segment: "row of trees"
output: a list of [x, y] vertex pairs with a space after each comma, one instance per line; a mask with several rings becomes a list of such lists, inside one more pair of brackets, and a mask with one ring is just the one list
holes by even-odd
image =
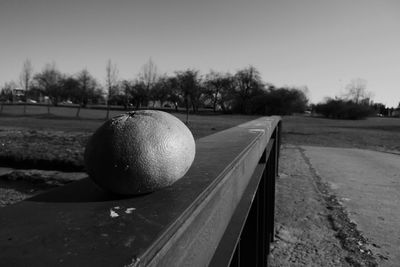
[[[182, 107], [195, 113], [201, 108], [209, 108], [215, 111], [230, 112], [249, 114], [290, 114], [294, 112], [303, 112], [307, 106], [306, 88], [277, 88], [262, 81], [259, 71], [255, 67], [251, 66], [239, 70], [234, 74], [211, 71], [205, 75], [200, 75], [199, 70], [191, 69], [177, 71], [172, 75], [160, 74], [154, 62], [150, 59], [142, 68], [139, 74], [133, 80], [119, 79], [117, 66], [109, 60], [106, 65], [105, 72], [105, 82], [103, 86], [85, 69], [73, 75], [67, 75], [62, 73], [57, 69], [55, 64], [47, 64], [39, 73], [33, 73], [32, 63], [28, 60], [25, 61], [20, 76], [20, 85], [25, 89], [27, 98], [39, 101], [45, 97], [54, 105], [64, 101], [71, 101], [84, 108], [88, 103], [97, 104], [102, 103], [107, 105], [108, 112], [111, 105], [122, 105], [127, 108], [156, 107], [170, 106], [176, 109]], [[6, 83], [2, 91], [3, 99], [10, 95], [11, 89], [16, 87], [16, 83]]]
[[12, 81], [4, 84], [2, 91], [3, 99], [12, 101], [12, 90], [16, 88], [23, 88], [25, 92], [25, 98], [39, 100], [45, 96], [49, 98], [52, 104], [56, 105], [62, 101], [70, 100], [76, 103], [81, 103], [84, 107], [90, 101], [97, 103], [102, 97], [102, 88], [95, 78], [89, 73], [87, 69], [84, 69], [74, 75], [67, 75], [60, 72], [56, 67], [55, 63], [45, 65], [41, 72], [33, 73], [33, 69], [29, 59], [24, 63], [20, 78], [20, 87], [16, 82]]

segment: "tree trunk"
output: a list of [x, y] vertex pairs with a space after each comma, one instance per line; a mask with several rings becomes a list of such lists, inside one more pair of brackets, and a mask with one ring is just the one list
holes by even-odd
[[129, 101], [127, 92], [125, 92], [125, 110], [129, 110]]
[[226, 109], [224, 104], [222, 102], [221, 105], [221, 109], [223, 113], [226, 113]]
[[193, 113], [196, 113], [196, 107], [194, 102], [192, 100], [192, 105]]
[[76, 115], [77, 118], [79, 118], [81, 107], [81, 105], [79, 104]]
[[110, 107], [109, 103], [107, 101], [107, 108], [106, 119], [108, 120], [109, 119]]
[[218, 101], [218, 97], [215, 97], [213, 103], [213, 108], [214, 114], [216, 111], [216, 109]]
[[186, 106], [185, 104], [186, 108], [186, 122], [185, 122], [188, 126], [189, 122], [189, 99], [187, 95], [186, 97]]

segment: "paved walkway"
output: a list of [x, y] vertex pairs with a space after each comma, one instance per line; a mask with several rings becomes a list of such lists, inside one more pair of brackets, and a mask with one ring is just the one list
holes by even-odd
[[399, 266], [400, 260], [400, 155], [357, 149], [352, 149], [285, 145], [282, 150], [280, 172], [280, 176], [277, 180], [276, 213], [276, 232], [270, 259], [270, 266], [369, 266]]
[[281, 152], [280, 167], [280, 175], [277, 180], [276, 193], [275, 242], [272, 244], [269, 265], [274, 267], [299, 266], [350, 266], [346, 260], [348, 256], [348, 252], [342, 249], [340, 242], [335, 236], [336, 234], [327, 218], [329, 213], [323, 198], [319, 193], [316, 187], [312, 172], [302, 155], [302, 151], [296, 147], [290, 147], [284, 146]]
[[399, 266], [400, 262], [400, 156], [392, 154], [358, 149], [352, 149], [303, 146], [305, 156], [308, 158], [312, 166], [316, 172], [322, 179], [328, 183], [331, 189], [347, 212], [350, 219], [356, 223], [358, 229], [367, 240], [379, 266]]

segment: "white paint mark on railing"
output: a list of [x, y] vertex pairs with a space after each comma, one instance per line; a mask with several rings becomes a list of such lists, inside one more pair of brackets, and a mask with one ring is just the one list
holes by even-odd
[[119, 216], [119, 214], [111, 209], [110, 210], [110, 217], [115, 218]]
[[127, 208], [125, 211], [126, 214], [130, 214], [135, 210], [137, 209], [135, 208]]

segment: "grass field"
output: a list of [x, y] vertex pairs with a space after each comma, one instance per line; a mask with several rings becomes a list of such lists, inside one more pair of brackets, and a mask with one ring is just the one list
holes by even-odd
[[309, 145], [335, 147], [359, 148], [389, 152], [400, 153], [400, 118], [390, 118], [374, 117], [363, 120], [335, 120], [316, 117], [302, 116], [288, 116], [283, 118], [283, 142], [298, 145]]
[[[27, 115], [23, 116], [23, 106], [4, 106], [0, 118], [0, 173], [2, 167], [10, 167], [22, 169], [36, 169], [65, 171], [62, 173], [74, 176], [70, 171], [84, 172], [83, 161], [83, 152], [88, 138], [105, 120], [106, 110], [82, 109], [80, 118], [76, 118], [76, 108], [51, 107], [51, 114], [47, 114], [47, 106], [27, 106]], [[283, 144], [346, 147], [352, 147], [400, 153], [400, 119], [388, 118], [370, 118], [366, 120], [354, 121], [333, 120], [304, 116], [285, 116], [283, 120]], [[52, 172], [21, 170], [6, 174], [0, 175], [0, 207], [11, 204], [44, 191], [49, 187], [48, 177], [55, 178]], [[245, 122], [257, 118], [257, 116], [225, 115], [189, 115], [189, 127], [196, 139], [200, 138]], [[179, 113], [172, 114], [185, 121], [185, 114]], [[121, 111], [111, 111], [110, 117], [121, 113]], [[54, 186], [50, 178], [50, 187]]]
[[[47, 107], [43, 106], [27, 105], [26, 115], [23, 115], [23, 105], [5, 105], [0, 116], [0, 128], [20, 128], [36, 130], [50, 130], [72, 132], [92, 132], [102, 124], [105, 120], [106, 114], [106, 110], [92, 109], [81, 109], [80, 117], [76, 119], [76, 108], [64, 107], [51, 107], [51, 114], [47, 114]], [[224, 129], [226, 129], [256, 118], [260, 116], [230, 115], [224, 115], [207, 113], [207, 115], [196, 115], [190, 114], [189, 119], [189, 127], [192, 131], [193, 135], [197, 139]], [[178, 113], [172, 112], [173, 115], [185, 122], [187, 116], [183, 113]], [[124, 112], [120, 110], [110, 110], [110, 118]]]
[[[70, 172], [84, 172], [83, 159], [83, 154], [88, 137], [105, 121], [106, 110], [81, 109], [80, 118], [76, 118], [76, 108], [58, 107], [51, 107], [51, 114], [47, 114], [47, 106], [27, 106], [26, 115], [23, 115], [23, 106], [17, 106], [5, 105], [0, 115], [0, 207], [4, 207], [45, 191], [55, 186], [55, 179], [60, 184], [71, 182], [82, 177], [82, 173], [75, 174]], [[189, 115], [189, 126], [196, 140], [197, 139], [234, 126], [256, 118], [255, 116], [217, 115]], [[172, 113], [185, 122], [186, 116], [181, 113]], [[121, 113], [124, 111], [110, 111], [110, 117]], [[7, 169], [3, 167], [15, 168], [20, 170]], [[53, 170], [61, 171], [63, 172], [54, 172]]]
[[[26, 111], [27, 115], [23, 116], [23, 105], [5, 105], [0, 116], [0, 165], [22, 168], [32, 168], [55, 169], [67, 171], [83, 171], [83, 153], [85, 145], [89, 137], [105, 120], [106, 110], [90, 109], [81, 109], [80, 118], [76, 118], [76, 108], [60, 107], [51, 107], [51, 114], [47, 114], [47, 106], [40, 106], [28, 105]], [[298, 145], [307, 145], [345, 147], [362, 148], [381, 151], [400, 153], [400, 119], [394, 118], [369, 118], [365, 120], [350, 121], [346, 120], [336, 120], [306, 116], [284, 116], [283, 121], [283, 142]], [[229, 115], [191, 115], [189, 117], [189, 126], [196, 140], [197, 139], [245, 122], [257, 118], [257, 116]], [[172, 113], [185, 122], [186, 115], [182, 113]], [[110, 118], [122, 112], [114, 110], [110, 112]]]
[[[106, 114], [106, 110], [82, 109], [81, 113], [84, 118], [75, 118], [76, 108], [51, 107], [51, 111], [55, 114], [47, 114], [47, 108], [40, 106], [27, 106], [30, 108], [36, 108], [34, 111], [27, 109], [27, 116], [22, 116], [23, 106], [5, 106], [0, 117], [0, 166], [23, 168], [53, 169], [65, 171], [83, 171], [83, 154], [86, 143], [90, 135], [105, 121], [104, 118]], [[256, 118], [256, 116], [216, 115], [189, 115], [189, 126], [196, 140], [197, 139], [234, 126]], [[172, 113], [183, 121], [187, 118], [183, 113]], [[109, 116], [114, 116], [121, 113], [121, 111], [112, 111]]]
[[[60, 106], [55, 107], [50, 105], [50, 113], [57, 116], [75, 117], [77, 112], [77, 107], [72, 105], [66, 105]], [[80, 117], [86, 119], [101, 119], [105, 118], [106, 114], [106, 110], [92, 109], [86, 108], [80, 110]], [[48, 110], [46, 105], [32, 104], [26, 104], [26, 115], [38, 115], [47, 114]], [[16, 115], [20, 116], [24, 115], [24, 105], [19, 104], [15, 105], [4, 105], [2, 112], [3, 114]], [[111, 114], [115, 114], [122, 111], [111, 111]]]

